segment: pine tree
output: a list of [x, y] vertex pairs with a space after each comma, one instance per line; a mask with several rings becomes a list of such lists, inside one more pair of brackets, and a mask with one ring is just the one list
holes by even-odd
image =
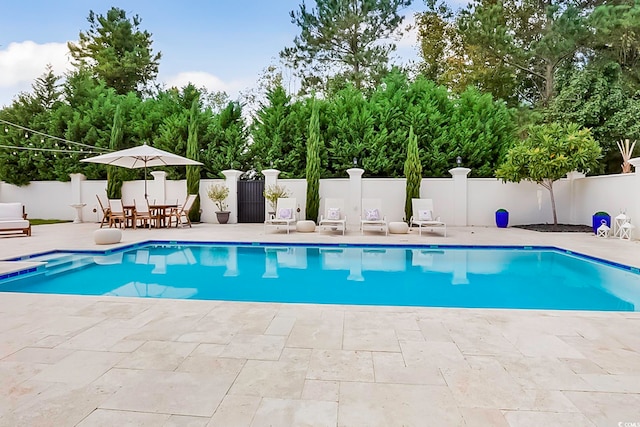
[[[187, 193], [197, 195], [189, 214], [189, 219], [193, 222], [200, 222], [200, 198], [199, 194], [200, 180], [200, 166], [186, 166]], [[190, 118], [188, 130], [187, 149], [187, 157], [198, 162], [199, 158], [198, 127], [199, 103], [199, 99], [195, 99], [192, 104], [190, 114]]]
[[406, 191], [405, 214], [405, 219], [408, 221], [412, 214], [412, 198], [420, 198], [420, 190], [422, 167], [419, 156], [417, 137], [414, 133], [412, 125], [409, 132], [407, 147], [407, 157], [404, 166], [404, 172], [406, 179]]
[[320, 150], [321, 142], [318, 107], [316, 102], [314, 102], [309, 127], [309, 134], [307, 144], [306, 174], [307, 186], [306, 209], [306, 219], [317, 222], [320, 202], [319, 193], [320, 167]]

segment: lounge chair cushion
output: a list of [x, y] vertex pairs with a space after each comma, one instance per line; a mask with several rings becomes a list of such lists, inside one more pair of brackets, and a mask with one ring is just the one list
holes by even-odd
[[288, 208], [280, 208], [278, 212], [278, 218], [281, 219], [291, 219], [292, 217], [292, 209]]
[[365, 209], [365, 219], [368, 221], [376, 221], [380, 220], [380, 213], [378, 209]]
[[340, 218], [340, 209], [338, 208], [329, 208], [327, 214], [327, 219], [332, 220], [339, 220]]
[[432, 211], [430, 210], [420, 210], [418, 213], [418, 220], [421, 221], [432, 221], [433, 219]]

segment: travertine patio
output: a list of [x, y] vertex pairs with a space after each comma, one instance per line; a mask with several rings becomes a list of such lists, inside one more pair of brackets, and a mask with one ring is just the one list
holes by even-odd
[[[576, 426], [617, 426], [640, 421], [640, 313], [457, 309], [246, 303], [3, 293], [0, 297], [0, 420], [1, 426], [285, 426], [292, 425], [345, 426]], [[305, 234], [264, 231], [261, 225], [200, 225], [188, 230], [126, 230], [123, 244], [149, 239], [235, 241], [278, 241], [552, 245], [640, 267], [640, 244], [582, 234], [544, 234], [515, 229], [475, 228], [451, 228], [446, 238], [433, 234], [383, 236], [351, 232], [346, 236], [321, 233]], [[61, 248], [96, 249], [91, 235], [97, 224], [66, 224], [33, 227], [33, 237], [0, 238], [0, 258]], [[0, 262], [0, 272], [13, 268]]]

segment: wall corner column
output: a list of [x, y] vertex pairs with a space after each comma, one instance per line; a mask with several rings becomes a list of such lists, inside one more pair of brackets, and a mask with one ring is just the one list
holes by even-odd
[[[636, 183], [635, 188], [640, 188], [640, 157], [629, 159], [629, 163], [634, 167], [635, 181]], [[632, 218], [632, 224], [634, 220], [637, 223], [633, 224], [637, 227], [633, 231], [632, 238], [638, 238], [640, 231], [640, 223], [638, 222], [640, 218]], [[640, 198], [636, 197], [631, 198], [635, 204], [634, 209], [635, 207], [636, 216], [640, 216], [638, 213], [640, 213]]]
[[222, 171], [222, 173], [225, 177], [225, 183], [229, 190], [229, 194], [227, 198], [228, 208], [230, 212], [229, 223], [238, 223], [238, 202], [237, 191], [238, 187], [237, 182], [243, 172], [236, 170], [228, 170]]
[[577, 171], [574, 171], [567, 173], [567, 177], [570, 181], [570, 216], [569, 220], [571, 224], [578, 224], [577, 214], [576, 199], [577, 199], [576, 194], [576, 189], [575, 180], [585, 178], [586, 176], [585, 174]]
[[472, 169], [461, 167], [456, 167], [448, 171], [452, 176], [454, 183], [454, 190], [453, 194], [454, 206], [454, 219], [453, 226], [468, 226], [468, 175]]
[[74, 173], [69, 175], [71, 179], [71, 196], [72, 203], [70, 206], [76, 210], [76, 214], [73, 223], [83, 223], [83, 209], [86, 205], [86, 203], [82, 203], [82, 181], [86, 180], [86, 176], [81, 173]]
[[166, 200], [166, 179], [167, 173], [164, 171], [152, 171], [151, 174], [153, 178], [152, 184], [148, 196], [148, 200], [155, 200], [159, 203], [164, 203]]
[[[269, 187], [277, 184], [278, 177], [281, 171], [276, 169], [266, 169], [261, 171], [265, 178], [265, 191]], [[270, 209], [269, 203], [267, 200], [265, 203], [265, 210], [264, 215], [267, 220]]]
[[351, 168], [346, 170], [349, 175], [349, 191], [345, 206], [347, 218], [347, 224], [352, 227], [359, 228], [360, 224], [362, 197], [362, 177], [364, 170], [360, 168]]

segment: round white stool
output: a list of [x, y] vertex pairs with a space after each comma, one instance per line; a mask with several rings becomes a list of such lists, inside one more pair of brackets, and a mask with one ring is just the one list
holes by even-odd
[[122, 238], [122, 234], [121, 230], [114, 228], [106, 228], [104, 229], [98, 229], [94, 231], [94, 239], [95, 243], [99, 245], [119, 243]]
[[390, 234], [404, 234], [408, 233], [409, 229], [408, 224], [404, 222], [390, 222], [388, 225], [388, 230]]
[[299, 232], [314, 232], [316, 226], [314, 221], [306, 220], [302, 220], [304, 221], [297, 221], [296, 224], [296, 231]]

